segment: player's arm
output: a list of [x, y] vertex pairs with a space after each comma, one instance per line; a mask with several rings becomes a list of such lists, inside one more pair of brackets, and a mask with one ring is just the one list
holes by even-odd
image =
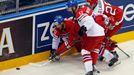
[[95, 19], [96, 23], [97, 23], [105, 29], [109, 28], [108, 27], [109, 22], [109, 18], [105, 15], [98, 15], [94, 17], [96, 18]]
[[79, 32], [80, 36], [81, 36], [86, 33], [87, 30], [90, 30], [95, 22], [92, 16], [88, 16], [88, 14], [84, 13], [78, 18], [78, 22], [80, 26], [80, 28]]

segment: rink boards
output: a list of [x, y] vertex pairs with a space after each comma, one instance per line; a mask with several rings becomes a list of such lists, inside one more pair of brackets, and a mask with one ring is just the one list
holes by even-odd
[[[0, 44], [0, 70], [2, 70], [15, 67], [22, 65], [27, 64], [30, 62], [36, 62], [48, 59], [49, 55], [49, 51], [51, 48], [51, 44], [53, 35], [52, 34], [53, 24], [53, 20], [56, 15], [61, 15], [65, 18], [69, 18], [73, 15], [72, 14], [66, 11], [65, 2], [64, 3], [54, 4], [56, 5], [51, 5], [29, 10], [14, 14], [10, 14], [5, 16], [0, 16], [0, 39], [1, 37]], [[134, 39], [134, 11], [134, 3], [132, 0], [128, 0], [130, 1], [122, 3], [121, 2], [117, 2], [119, 6], [124, 9], [124, 22], [125, 20], [123, 27], [120, 31], [119, 34], [114, 36], [113, 39], [119, 42], [123, 42], [125, 41]], [[80, 2], [80, 3], [84, 1], [81, 0]], [[112, 4], [115, 4], [116, 2], [115, 3]], [[7, 53], [9, 54], [6, 54]]]

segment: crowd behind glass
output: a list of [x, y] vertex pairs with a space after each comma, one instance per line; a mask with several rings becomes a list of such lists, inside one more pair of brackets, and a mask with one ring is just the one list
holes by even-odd
[[5, 14], [14, 12], [18, 12], [22, 10], [34, 8], [46, 5], [51, 4], [52, 4], [65, 1], [67, 0], [0, 0], [0, 15], [4, 15]]

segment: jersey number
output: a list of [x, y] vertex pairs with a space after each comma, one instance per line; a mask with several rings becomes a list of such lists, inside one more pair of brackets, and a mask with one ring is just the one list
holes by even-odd
[[116, 9], [112, 10], [112, 7], [108, 6], [106, 6], [106, 13], [110, 13], [111, 15], [115, 15], [116, 11]]

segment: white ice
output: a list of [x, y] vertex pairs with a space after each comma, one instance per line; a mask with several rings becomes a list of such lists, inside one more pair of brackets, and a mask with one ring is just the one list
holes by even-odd
[[[73, 56], [69, 56], [64, 58], [59, 62], [49, 63], [47, 65], [40, 67], [35, 66], [31, 65], [28, 65], [20, 67], [20, 70], [16, 70], [15, 68], [13, 69], [5, 70], [0, 72], [0, 75], [85, 75], [85, 71], [84, 66], [82, 62], [82, 59], [80, 55], [71, 55]], [[119, 44], [120, 49], [121, 48], [130, 55], [130, 58], [129, 58], [125, 55], [119, 50], [117, 48], [117, 51], [120, 57], [121, 64], [115, 65], [117, 66], [111, 67], [111, 68], [107, 66], [107, 63], [103, 62], [98, 62], [97, 65], [98, 71], [99, 69], [101, 73], [98, 75], [134, 75], [134, 40], [130, 41], [128, 41], [124, 43]], [[39, 64], [46, 63], [46, 61], [42, 61], [44, 62], [37, 63]]]

